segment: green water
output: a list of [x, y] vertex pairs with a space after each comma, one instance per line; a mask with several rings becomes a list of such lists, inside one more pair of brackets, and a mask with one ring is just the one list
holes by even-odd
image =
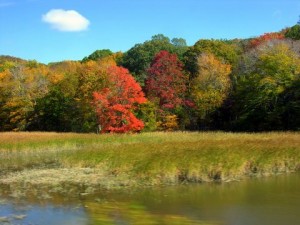
[[173, 187], [162, 187], [108, 191], [99, 191], [95, 194], [89, 195], [74, 192], [70, 194], [52, 195], [45, 197], [29, 195], [16, 198], [6, 190], [2, 192], [2, 196], [0, 200], [0, 225], [8, 224], [23, 225], [96, 225], [104, 224], [125, 225], [138, 224], [145, 225], [149, 224], [182, 225], [196, 224], [207, 225], [300, 225], [300, 173], [289, 175], [285, 175], [269, 178], [252, 179], [239, 182], [220, 184], [183, 185]]

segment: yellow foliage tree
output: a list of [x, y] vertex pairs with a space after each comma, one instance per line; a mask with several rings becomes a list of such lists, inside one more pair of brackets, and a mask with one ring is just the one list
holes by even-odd
[[178, 130], [179, 127], [178, 122], [178, 117], [176, 115], [172, 114], [169, 114], [164, 116], [157, 122], [157, 126], [159, 130], [166, 131], [171, 131]]
[[213, 54], [203, 54], [197, 58], [198, 68], [198, 72], [196, 77], [192, 80], [191, 85], [191, 96], [197, 107], [198, 113], [201, 119], [204, 119], [207, 114], [213, 111], [217, 108], [220, 107], [227, 96], [231, 85], [229, 76], [231, 72], [231, 66], [222, 62], [216, 58]]
[[[48, 93], [48, 86], [49, 82], [48, 79], [49, 71], [47, 66], [39, 64], [34, 61], [29, 61], [25, 64], [13, 64], [7, 67], [5, 66], [0, 66], [2, 70], [0, 77], [0, 82], [1, 100], [0, 104], [1, 110], [1, 117], [6, 119], [9, 124], [9, 129], [18, 131], [19, 130], [24, 130], [30, 119], [30, 115], [34, 108], [37, 99], [42, 97]], [[2, 125], [7, 127], [7, 124]]]

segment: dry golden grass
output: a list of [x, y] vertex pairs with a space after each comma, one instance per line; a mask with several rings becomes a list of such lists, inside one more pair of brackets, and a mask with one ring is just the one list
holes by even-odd
[[[294, 132], [248, 133], [200, 132], [146, 133], [138, 134], [116, 135], [75, 134], [71, 133], [49, 133], [36, 132], [32, 133], [0, 133], [0, 167], [2, 175], [0, 182], [29, 182], [33, 179], [24, 179], [35, 174], [36, 179], [47, 183], [47, 176], [50, 183], [54, 182], [51, 177], [59, 177], [58, 182], [75, 180], [87, 176], [74, 172], [90, 168], [97, 172], [86, 175], [98, 183], [106, 183], [115, 180], [112, 185], [143, 185], [172, 184], [184, 182], [202, 182], [219, 180], [226, 181], [243, 178], [245, 176], [264, 176], [276, 173], [294, 172], [300, 169], [300, 133]], [[64, 171], [63, 176], [54, 176], [60, 171]], [[20, 176], [12, 171], [23, 171]], [[46, 170], [54, 173], [39, 173]], [[99, 179], [105, 177], [109, 179]]]

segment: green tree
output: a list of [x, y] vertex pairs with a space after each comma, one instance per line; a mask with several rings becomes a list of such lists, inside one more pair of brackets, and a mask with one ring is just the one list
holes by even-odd
[[282, 113], [288, 105], [280, 103], [280, 96], [287, 96], [290, 91], [286, 93], [295, 83], [295, 81], [299, 79], [300, 69], [300, 59], [291, 49], [287, 44], [282, 42], [275, 45], [267, 45], [263, 48], [258, 49], [256, 54], [252, 54], [250, 61], [246, 56], [244, 61], [245, 65], [251, 62], [251, 66], [246, 65], [247, 69], [238, 77], [237, 90], [235, 94], [235, 116], [237, 119], [235, 125], [235, 129], [250, 130], [268, 130], [283, 129], [284, 125], [283, 126], [284, 121], [281, 117]]
[[285, 36], [286, 38], [290, 38], [296, 40], [300, 40], [300, 25], [298, 24], [294, 26], [286, 29], [285, 32]]
[[96, 61], [96, 60], [104, 58], [108, 56], [113, 55], [113, 52], [111, 50], [107, 49], [103, 49], [101, 50], [97, 50], [93, 52], [93, 53], [88, 56], [83, 58], [82, 61], [82, 62], [86, 62], [90, 60], [92, 60]]
[[185, 39], [181, 38], [173, 38], [171, 41], [172, 44], [177, 47], [187, 47], [187, 44]]
[[[173, 53], [177, 54], [180, 59], [187, 48], [183, 45], [175, 45], [171, 43], [169, 38], [161, 34], [157, 34], [159, 35], [154, 35], [150, 41], [146, 41], [141, 44], [137, 44], [132, 48], [125, 53], [123, 57], [122, 66], [128, 69], [138, 82], [143, 86], [145, 80], [147, 76], [147, 69], [149, 68], [152, 61], [155, 55], [159, 52], [163, 50]], [[181, 43], [186, 42], [182, 39], [178, 39], [173, 43]]]
[[148, 132], [157, 130], [157, 109], [158, 111], [157, 105], [152, 102], [149, 100], [142, 104], [139, 104], [136, 113], [137, 118], [142, 120], [144, 124], [144, 128], [143, 131]]
[[77, 118], [81, 115], [76, 111], [78, 102], [74, 99], [77, 92], [79, 82], [79, 78], [77, 72], [78, 68], [82, 65], [78, 62], [72, 61], [62, 61], [64, 62], [52, 63], [48, 66], [51, 72], [48, 78], [50, 82], [49, 88], [49, 92], [44, 96], [36, 100], [36, 104], [34, 108], [34, 115], [32, 120], [30, 124], [27, 129], [30, 130], [58, 131], [60, 132], [71, 131], [82, 131], [76, 127], [78, 127], [74, 121], [81, 120]]
[[292, 85], [285, 89], [285, 91], [279, 95], [278, 102], [278, 107], [280, 110], [280, 120], [282, 125], [281, 129], [288, 130], [295, 130], [299, 131], [300, 129], [300, 77], [298, 76], [294, 82], [293, 81]]
[[71, 96], [66, 95], [60, 88], [54, 87], [47, 95], [42, 98], [38, 99], [34, 109], [34, 116], [31, 123], [28, 125], [27, 130], [51, 131], [62, 132], [79, 131], [72, 129], [72, 122], [74, 118], [73, 116], [79, 116], [74, 114], [75, 105], [74, 100]]

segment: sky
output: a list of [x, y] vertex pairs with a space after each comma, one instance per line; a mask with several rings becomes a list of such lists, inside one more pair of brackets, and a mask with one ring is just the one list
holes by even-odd
[[300, 11], [300, 0], [294, 0], [157, 0], [21, 0], [0, 0], [0, 55], [9, 55], [29, 60], [35, 60], [45, 63], [67, 60], [80, 60], [84, 57], [99, 49], [109, 49], [114, 52], [120, 51], [125, 52], [137, 44], [149, 40], [156, 34], [163, 34], [170, 38], [184, 38], [188, 45], [192, 45], [200, 39], [226, 39], [255, 37], [267, 32], [275, 32], [287, 27], [295, 25], [299, 19]]

